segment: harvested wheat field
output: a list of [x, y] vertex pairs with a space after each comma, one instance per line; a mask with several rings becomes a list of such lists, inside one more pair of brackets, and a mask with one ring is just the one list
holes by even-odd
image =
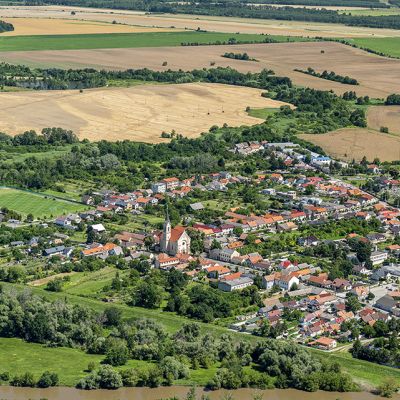
[[[244, 19], [229, 17], [222, 17], [195, 15], [155, 14], [146, 14], [142, 12], [119, 10], [96, 9], [62, 6], [39, 6], [35, 7], [17, 6], [0, 7], [0, 17], [67, 18], [111, 22], [115, 20], [119, 23], [134, 25], [148, 26], [169, 27], [173, 26], [180, 29], [195, 29], [199, 27], [204, 30], [237, 33], [262, 33], [276, 35], [335, 37], [391, 37], [400, 36], [400, 30], [368, 28], [364, 27], [352, 27], [344, 25], [297, 21], [286, 21], [251, 19]], [[73, 10], [77, 15], [70, 15]]]
[[81, 139], [86, 138], [94, 141], [104, 139], [116, 141], [126, 139], [153, 143], [163, 141], [160, 137], [161, 133], [174, 131], [189, 137], [195, 137], [206, 131], [213, 125], [221, 126], [225, 123], [231, 126], [250, 125], [263, 121], [249, 116], [245, 111], [247, 106], [254, 108], [280, 107], [284, 103], [261, 97], [262, 90], [217, 84], [193, 83], [191, 84], [145, 85], [128, 88], [116, 88], [84, 90], [82, 94], [78, 90], [29, 92], [0, 93], [0, 131], [15, 134], [31, 129], [40, 130], [45, 127], [58, 126], [73, 130]]
[[[273, 69], [277, 75], [291, 77], [295, 84], [323, 90], [333, 90], [339, 94], [351, 90], [355, 90], [359, 96], [368, 95], [375, 98], [383, 98], [392, 93], [400, 92], [400, 60], [384, 58], [342, 44], [331, 42], [300, 42], [296, 43], [286, 43], [216, 46], [188, 47], [171, 47], [112, 49], [31, 51], [0, 52], [0, 60], [15, 63], [28, 64], [34, 66], [47, 66], [79, 68], [86, 67], [113, 69], [141, 68], [146, 67], [154, 70], [173, 69], [191, 70], [197, 68], [210, 68], [211, 63], [223, 67], [230, 66], [242, 72], [257, 72], [264, 68]], [[306, 69], [311, 67], [318, 71], [329, 70], [341, 75], [355, 78], [360, 82], [359, 86], [347, 85], [315, 77], [294, 71], [295, 68]], [[235, 60], [221, 57], [226, 52], [247, 52], [250, 57], [256, 58], [259, 62]], [[163, 61], [167, 61], [167, 66], [162, 66]]]
[[390, 133], [400, 134], [400, 106], [374, 106], [368, 108], [367, 117], [368, 127], [378, 130], [382, 127], [387, 127]]
[[3, 20], [14, 25], [14, 31], [5, 32], [0, 35], [3, 36], [18, 36], [41, 35], [55, 35], [78, 34], [120, 33], [156, 32], [162, 32], [171, 31], [174, 29], [168, 28], [157, 28], [115, 24], [108, 22], [85, 21], [77, 20], [60, 19], [40, 18], [6, 18]]
[[394, 161], [400, 159], [400, 138], [395, 136], [381, 133], [369, 129], [353, 128], [345, 128], [325, 134], [305, 134], [299, 135], [299, 137], [320, 146], [330, 155], [336, 158], [348, 161], [354, 159], [357, 161], [361, 160], [365, 155], [369, 161], [377, 157], [382, 161]]

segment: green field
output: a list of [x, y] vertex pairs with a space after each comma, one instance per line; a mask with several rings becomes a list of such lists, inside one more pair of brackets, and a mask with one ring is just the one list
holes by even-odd
[[[67, 365], [60, 372], [60, 377], [65, 384], [70, 384], [78, 379], [83, 374], [83, 370], [91, 360], [98, 361], [100, 357], [88, 355], [78, 350], [66, 349], [48, 349], [35, 344], [29, 344], [16, 339], [0, 339], [0, 365], [5, 365], [3, 360], [8, 360], [8, 355], [12, 353], [15, 358], [11, 364], [12, 368], [23, 370], [31, 366], [33, 371], [43, 371], [43, 368], [58, 371], [56, 367], [63, 354], [67, 355]], [[317, 350], [309, 349], [316, 355], [322, 358], [326, 358], [339, 363], [344, 371], [350, 374], [355, 381], [368, 388], [376, 387], [390, 377], [400, 380], [400, 370], [352, 358], [348, 352], [336, 352], [328, 353]], [[144, 318], [152, 318], [162, 324], [169, 333], [176, 332], [184, 323], [192, 320], [169, 313], [160, 311], [128, 306], [124, 304], [113, 303], [114, 306], [120, 309], [125, 319]], [[78, 296], [67, 292], [53, 293], [36, 287], [30, 289], [36, 294], [53, 300], [67, 298], [70, 303], [89, 307], [99, 312], [104, 311], [109, 305], [99, 300]], [[212, 370], [200, 370], [192, 372], [191, 379], [200, 385], [207, 381], [212, 374]], [[205, 323], [199, 323], [203, 332], [219, 335], [227, 332], [227, 328]], [[259, 341], [258, 337], [231, 332], [235, 337], [252, 342]], [[6, 283], [2, 283], [3, 288], [23, 290], [25, 286]], [[93, 289], [87, 287], [84, 281], [81, 290], [89, 292]], [[139, 361], [131, 360], [127, 366], [131, 366]], [[74, 278], [71, 282], [72, 288], [76, 282]], [[72, 366], [76, 366], [76, 371], [72, 371]], [[186, 381], [177, 383], [183, 384], [190, 383]]]
[[272, 115], [280, 109], [276, 108], [259, 108], [257, 109], [250, 109], [248, 112], [249, 115], [256, 118], [265, 119]]
[[359, 47], [370, 49], [374, 51], [381, 52], [386, 54], [392, 57], [400, 57], [400, 37], [387, 37], [385, 38], [356, 38], [347, 40], [349, 43], [353, 43]]
[[[183, 43], [199, 43], [203, 44], [228, 41], [230, 38], [234, 38], [238, 41], [246, 41], [263, 42], [266, 36], [255, 34], [243, 34], [208, 32], [201, 32], [189, 31], [187, 32], [159, 32], [108, 34], [89, 34], [26, 36], [0, 37], [0, 51], [62, 50], [89, 49], [114, 48], [164, 47], [165, 46], [179, 46]], [[287, 41], [287, 36], [273, 36], [273, 38], [279, 41]], [[301, 40], [297, 39], [293, 38], [290, 40]]]
[[24, 216], [28, 215], [30, 212], [36, 218], [41, 218], [45, 217], [49, 218], [68, 213], [75, 213], [87, 209], [87, 206], [62, 200], [58, 200], [35, 194], [15, 189], [0, 188], [0, 208], [5, 207], [18, 213]]

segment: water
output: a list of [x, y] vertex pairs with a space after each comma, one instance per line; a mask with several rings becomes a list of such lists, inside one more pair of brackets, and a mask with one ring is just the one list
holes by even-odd
[[[55, 400], [157, 400], [170, 398], [175, 396], [184, 400], [189, 389], [190, 388], [177, 386], [173, 387], [160, 387], [155, 389], [145, 388], [122, 388], [114, 391], [108, 390], [102, 390], [86, 391], [65, 387], [59, 387], [44, 389], [20, 388], [5, 386], [0, 386], [0, 399], [5, 400], [38, 400], [42, 399]], [[262, 394], [264, 400], [378, 400], [382, 398], [366, 392], [343, 393], [331, 392], [319, 392], [309, 393], [291, 389], [281, 390], [277, 389], [271, 390], [261, 391], [253, 389], [241, 389], [233, 391], [222, 390], [207, 392], [201, 389], [196, 389], [199, 397], [203, 394], [209, 395], [212, 400], [218, 400], [223, 398], [228, 392], [232, 395], [234, 400], [252, 400], [255, 393]], [[396, 395], [392, 399], [400, 400], [400, 395]]]

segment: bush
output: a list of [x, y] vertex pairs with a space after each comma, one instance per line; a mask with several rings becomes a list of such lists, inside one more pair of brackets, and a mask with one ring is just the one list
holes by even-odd
[[58, 386], [57, 385], [59, 381], [58, 375], [55, 373], [50, 373], [49, 371], [45, 371], [41, 376], [39, 379], [38, 383], [37, 381], [37, 386], [40, 388], [46, 388], [54, 386]]

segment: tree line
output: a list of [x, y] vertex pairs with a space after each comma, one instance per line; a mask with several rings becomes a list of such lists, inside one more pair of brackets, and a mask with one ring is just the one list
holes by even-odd
[[321, 73], [317, 72], [312, 68], [308, 66], [307, 70], [297, 69], [293, 70], [299, 72], [316, 77], [345, 84], [353, 85], [357, 85], [359, 84], [357, 80], [348, 76], [342, 76], [332, 71], [329, 72], [325, 70]]

